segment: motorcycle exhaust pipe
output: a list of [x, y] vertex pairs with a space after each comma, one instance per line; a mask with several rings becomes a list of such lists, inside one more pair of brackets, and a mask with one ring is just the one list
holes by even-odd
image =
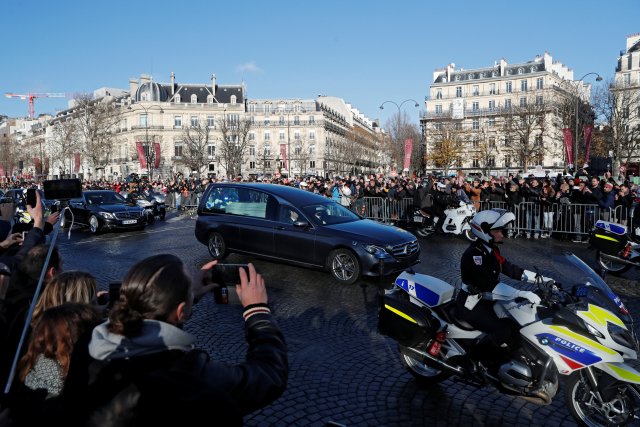
[[639, 267], [640, 267], [639, 263], [635, 262], [612, 255], [601, 252], [600, 251], [600, 256], [606, 259], [612, 260], [617, 262], [634, 266]]
[[450, 365], [443, 361], [436, 358], [428, 353], [417, 350], [413, 348], [401, 346], [401, 353], [426, 364], [442, 370], [446, 370], [454, 374], [463, 376], [467, 374], [463, 368]]

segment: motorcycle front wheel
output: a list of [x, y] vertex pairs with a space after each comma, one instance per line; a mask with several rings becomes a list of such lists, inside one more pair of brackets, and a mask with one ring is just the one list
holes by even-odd
[[608, 388], [617, 392], [607, 401], [600, 404], [587, 378], [579, 370], [570, 375], [565, 386], [565, 402], [571, 414], [580, 425], [589, 427], [620, 426], [632, 425], [640, 414], [640, 392], [637, 387], [629, 383], [620, 381]]
[[412, 358], [406, 355], [402, 352], [403, 346], [399, 345], [400, 357], [402, 365], [416, 380], [420, 385], [427, 386], [431, 386], [439, 383], [449, 378], [451, 374], [442, 371], [425, 364], [418, 360]]
[[612, 259], [604, 257], [600, 250], [596, 250], [596, 256], [597, 262], [599, 266], [612, 274], [617, 275], [624, 273], [630, 269], [631, 265], [616, 261]]

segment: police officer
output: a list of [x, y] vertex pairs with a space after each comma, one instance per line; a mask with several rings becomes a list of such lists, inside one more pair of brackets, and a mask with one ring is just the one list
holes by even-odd
[[502, 244], [504, 239], [504, 230], [510, 222], [515, 220], [515, 214], [501, 209], [493, 209], [478, 212], [471, 221], [472, 232], [478, 238], [464, 253], [461, 260], [461, 277], [463, 284], [457, 298], [457, 316], [479, 330], [488, 334], [473, 351], [472, 358], [497, 362], [504, 362], [510, 351], [518, 346], [518, 335], [509, 320], [498, 318], [494, 311], [493, 306], [495, 300], [508, 300], [520, 297], [530, 301], [533, 305], [541, 303], [540, 297], [532, 292], [519, 290], [498, 281], [501, 273], [518, 280], [535, 281], [535, 274], [510, 263], [501, 255], [497, 245]]

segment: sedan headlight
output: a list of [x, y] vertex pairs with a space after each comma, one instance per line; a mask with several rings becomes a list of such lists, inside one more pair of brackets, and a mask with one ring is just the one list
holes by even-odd
[[387, 251], [383, 247], [375, 245], [364, 245], [364, 250], [373, 255], [388, 255]]
[[99, 212], [97, 213], [107, 219], [115, 219], [115, 217], [112, 213], [106, 212]]

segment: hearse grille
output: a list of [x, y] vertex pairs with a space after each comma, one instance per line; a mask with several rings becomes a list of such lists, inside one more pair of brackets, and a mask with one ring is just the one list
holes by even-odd
[[418, 241], [415, 240], [410, 242], [396, 245], [390, 247], [390, 252], [393, 256], [397, 258], [406, 257], [412, 255], [418, 251], [419, 247]]
[[114, 213], [115, 217], [119, 220], [136, 219], [137, 219], [141, 216], [140, 212], [131, 211], [133, 212], [120, 212]]

